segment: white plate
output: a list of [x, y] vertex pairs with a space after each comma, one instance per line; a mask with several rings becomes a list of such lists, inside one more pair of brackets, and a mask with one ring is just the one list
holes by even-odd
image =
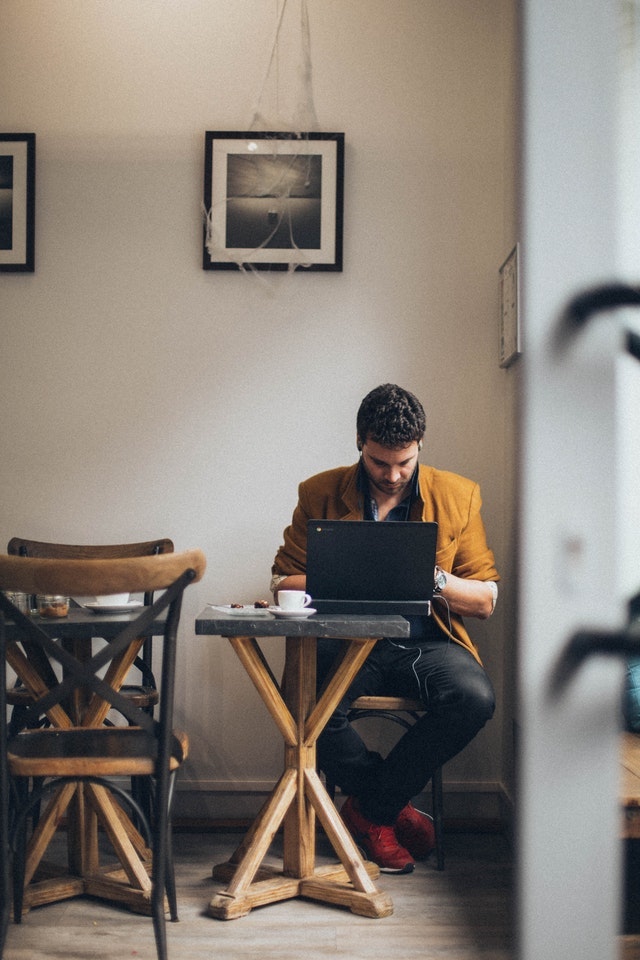
[[209, 606], [216, 610], [229, 615], [247, 618], [264, 617], [268, 616], [274, 611], [274, 607], [264, 608], [258, 608], [251, 604], [246, 604], [239, 607], [232, 607], [229, 605], [218, 605], [210, 603]]
[[101, 604], [97, 602], [88, 602], [84, 604], [85, 607], [95, 613], [113, 613], [130, 612], [143, 606], [142, 601], [130, 601], [124, 604]]
[[271, 608], [272, 612], [276, 617], [288, 619], [304, 619], [316, 613], [316, 609], [308, 607], [298, 610], [283, 610], [278, 607]]

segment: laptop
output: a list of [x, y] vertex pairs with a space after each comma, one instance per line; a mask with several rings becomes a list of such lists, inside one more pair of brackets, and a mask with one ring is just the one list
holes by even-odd
[[312, 607], [322, 614], [430, 615], [433, 590], [437, 528], [437, 523], [392, 521], [309, 520], [307, 524], [307, 550], [306, 591], [312, 596]]

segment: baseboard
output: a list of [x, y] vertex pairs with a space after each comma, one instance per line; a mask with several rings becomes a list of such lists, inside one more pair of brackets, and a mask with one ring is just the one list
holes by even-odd
[[[232, 790], [226, 783], [225, 789], [205, 789], [200, 782], [195, 789], [187, 789], [188, 785], [182, 781], [174, 799], [174, 828], [184, 831], [245, 830], [259, 812], [273, 785], [265, 783], [244, 784], [244, 789], [239, 789], [235, 783]], [[495, 832], [511, 836], [513, 831], [513, 802], [504, 786], [497, 782], [475, 782], [471, 783], [447, 783], [444, 787], [444, 811], [445, 829], [450, 832]], [[414, 801], [421, 809], [430, 810], [430, 792], [428, 788], [425, 793]], [[340, 806], [342, 799], [338, 794], [335, 805]]]
[[[173, 832], [185, 834], [244, 834], [252, 824], [252, 819], [231, 819], [177, 818], [173, 817]], [[446, 834], [494, 834], [508, 837], [508, 832], [503, 821], [483, 819], [454, 819], [444, 818], [444, 830]]]

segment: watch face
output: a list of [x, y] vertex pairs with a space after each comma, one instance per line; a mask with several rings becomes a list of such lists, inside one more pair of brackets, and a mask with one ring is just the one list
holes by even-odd
[[439, 571], [439, 572], [435, 579], [434, 588], [436, 592], [439, 592], [446, 586], [447, 580], [445, 573], [443, 571]]

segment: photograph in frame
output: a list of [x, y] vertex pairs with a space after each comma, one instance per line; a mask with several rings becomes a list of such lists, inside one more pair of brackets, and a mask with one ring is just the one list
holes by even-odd
[[10, 271], [33, 272], [35, 263], [34, 257], [35, 249], [35, 133], [0, 133], [0, 271]]
[[220, 132], [207, 131], [205, 137], [205, 146], [203, 270], [293, 270], [298, 269], [342, 271], [344, 133]]

